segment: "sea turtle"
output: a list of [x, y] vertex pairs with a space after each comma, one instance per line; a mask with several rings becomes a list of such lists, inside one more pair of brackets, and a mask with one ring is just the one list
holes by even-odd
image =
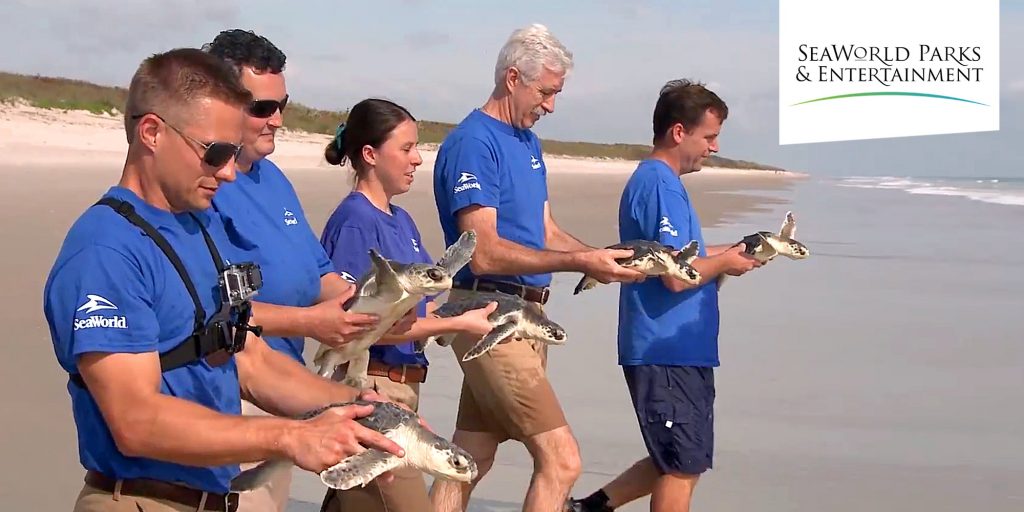
[[338, 349], [322, 344], [314, 358], [319, 375], [330, 378], [340, 363], [349, 363], [343, 383], [361, 389], [368, 385], [367, 372], [369, 357], [369, 347], [378, 341], [385, 333], [426, 295], [438, 294], [451, 289], [452, 278], [458, 270], [468, 263], [475, 248], [477, 239], [474, 231], [468, 230], [450, 247], [436, 265], [420, 263], [404, 264], [383, 258], [375, 249], [368, 251], [373, 266], [356, 284], [357, 289], [346, 311], [358, 313], [372, 313], [380, 316], [376, 327], [363, 333]]
[[[438, 478], [468, 483], [476, 477], [478, 472], [477, 465], [470, 454], [455, 444], [433, 433], [422, 425], [417, 414], [390, 402], [371, 402], [359, 400], [352, 402], [331, 404], [300, 415], [295, 419], [308, 419], [316, 416], [331, 408], [354, 404], [361, 405], [370, 404], [375, 407], [372, 413], [355, 421], [366, 427], [381, 433], [404, 449], [404, 458], [372, 448], [358, 454], [350, 456], [319, 473], [322, 482], [329, 487], [344, 490], [365, 485], [385, 472], [408, 466], [412, 467]], [[277, 471], [289, 470], [293, 463], [285, 459], [271, 459], [240, 473], [229, 483], [232, 492], [246, 492], [260, 487], [268, 482]]]
[[[497, 302], [497, 308], [487, 317], [493, 329], [462, 357], [462, 361], [469, 361], [485, 353], [503, 340], [510, 337], [535, 339], [547, 344], [560, 345], [568, 341], [564, 328], [549, 319], [537, 304], [526, 300], [518, 296], [499, 292], [477, 292], [462, 298], [448, 301], [432, 313], [440, 317], [454, 317], [469, 311], [485, 307], [491, 302]], [[431, 341], [446, 347], [451, 341], [451, 335], [430, 337], [422, 343], [417, 344], [417, 351], [422, 352]]]
[[[745, 252], [760, 262], [765, 263], [780, 255], [796, 260], [807, 258], [810, 254], [809, 249], [802, 243], [794, 239], [796, 223], [794, 215], [791, 211], [787, 211], [778, 234], [767, 231], [760, 231], [745, 237], [740, 241], [745, 244]], [[720, 288], [727, 275], [721, 274], [716, 285]]]
[[[698, 255], [698, 244], [697, 240], [692, 240], [674, 256], [672, 248], [654, 241], [642, 240], [632, 240], [606, 247], [610, 249], [622, 249], [634, 251], [632, 256], [616, 260], [621, 266], [639, 271], [651, 276], [667, 274], [688, 284], [695, 285], [699, 284], [701, 280], [700, 273], [690, 264]], [[574, 290], [574, 295], [597, 286], [600, 282], [590, 276], [584, 275]]]

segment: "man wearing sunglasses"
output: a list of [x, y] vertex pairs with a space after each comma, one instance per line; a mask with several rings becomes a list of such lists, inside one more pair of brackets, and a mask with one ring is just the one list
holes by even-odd
[[230, 482], [239, 472], [239, 463], [284, 458], [309, 471], [320, 471], [371, 446], [402, 455], [398, 445], [353, 421], [372, 412], [372, 406], [335, 408], [309, 421], [239, 416], [242, 397], [279, 416], [292, 416], [331, 403], [353, 400], [358, 391], [315, 375], [250, 333], [220, 329], [237, 305], [218, 280], [224, 267], [248, 260], [246, 252], [230, 244], [222, 220], [209, 208], [217, 189], [235, 179], [235, 159], [242, 145], [243, 108], [252, 98], [223, 61], [197, 49], [179, 49], [147, 58], [136, 71], [128, 91], [125, 126], [129, 146], [120, 182], [77, 219], [65, 239], [43, 290], [44, 308], [57, 360], [69, 375], [68, 390], [78, 434], [80, 461], [87, 471], [74, 511], [144, 510], [148, 512], [199, 510], [237, 511], [239, 494], [230, 492]]
[[[343, 305], [353, 294], [355, 286], [334, 271], [334, 267], [308, 222], [294, 188], [286, 176], [268, 157], [275, 149], [275, 133], [282, 125], [288, 97], [284, 74], [286, 55], [267, 39], [250, 31], [232, 29], [221, 32], [202, 49], [230, 63], [253, 98], [244, 109], [243, 147], [236, 162], [237, 181], [223, 187], [214, 199], [214, 207], [224, 220], [230, 237], [237, 246], [252, 249], [253, 258], [262, 267], [265, 285], [254, 305], [254, 320], [261, 326], [267, 344], [303, 364], [304, 337], [310, 337], [330, 346], [340, 346], [377, 323], [377, 316], [344, 311]], [[290, 472], [283, 472], [266, 486], [242, 497], [245, 510], [284, 510], [288, 500], [291, 477]], [[250, 403], [242, 402], [243, 414], [265, 414]], [[410, 311], [410, 315], [393, 330], [401, 332], [409, 328], [415, 311]]]

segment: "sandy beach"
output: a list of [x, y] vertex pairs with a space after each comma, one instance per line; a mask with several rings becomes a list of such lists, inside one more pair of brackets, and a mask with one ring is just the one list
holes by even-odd
[[[757, 229], [776, 229], [787, 208], [798, 212], [798, 237], [811, 247], [813, 257], [803, 262], [781, 261], [723, 287], [722, 367], [719, 372], [715, 467], [700, 484], [694, 510], [771, 511], [1024, 510], [1024, 412], [1024, 356], [1019, 331], [1010, 321], [1024, 306], [1019, 259], [1024, 243], [1014, 233], [1024, 219], [1024, 208], [975, 203], [941, 196], [912, 197], [896, 191], [841, 188], [828, 180], [768, 172], [707, 169], [684, 179], [712, 244], [733, 241]], [[63, 373], [56, 363], [41, 307], [43, 283], [70, 223], [119, 178], [125, 144], [120, 118], [7, 106], [0, 108], [0, 163], [4, 291], [0, 316], [12, 347], [0, 362], [7, 419], [0, 421], [0, 455], [8, 462], [0, 475], [0, 502], [5, 510], [70, 510], [83, 476]], [[579, 275], [558, 274], [549, 313], [568, 329], [571, 342], [551, 351], [550, 374], [581, 447], [585, 468], [573, 494], [586, 495], [645, 454], [616, 360], [614, 335], [617, 286], [603, 286], [574, 298], [571, 291]], [[590, 245], [616, 242], [616, 208], [621, 188], [636, 163], [547, 157], [553, 213], [563, 226]], [[317, 234], [333, 208], [350, 187], [347, 172], [321, 161], [326, 137], [282, 132], [273, 159], [290, 175]], [[507, 442], [499, 451], [496, 466], [476, 490], [471, 511], [518, 511], [530, 476], [530, 460], [523, 447]], [[422, 413], [443, 436], [452, 432], [461, 376], [452, 353], [431, 346], [431, 374], [423, 389]], [[429, 182], [434, 153], [426, 149], [413, 191], [396, 201], [415, 216], [432, 255], [443, 249]], [[315, 476], [296, 470], [292, 510], [318, 510], [324, 489]], [[620, 510], [647, 510], [646, 499]], [[996, 239], [1011, 246], [990, 250]]]

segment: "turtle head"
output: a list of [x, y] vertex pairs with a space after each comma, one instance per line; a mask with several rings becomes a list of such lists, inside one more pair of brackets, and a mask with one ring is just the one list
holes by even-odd
[[478, 468], [476, 462], [468, 452], [453, 443], [439, 437], [436, 441], [431, 444], [426, 454], [427, 459], [420, 469], [437, 478], [469, 483], [478, 476]]
[[547, 323], [538, 327], [541, 334], [540, 339], [547, 344], [553, 344], [557, 345], [566, 343], [567, 337], [566, 331], [560, 326], [553, 323]]
[[782, 254], [792, 259], [803, 259], [809, 257], [809, 249], [802, 243], [795, 240], [787, 240], [783, 247], [784, 250], [778, 251]]
[[668, 270], [667, 274], [676, 279], [690, 285], [696, 285], [700, 284], [702, 278], [699, 272], [691, 265], [680, 260], [676, 260], [675, 264], [668, 266]]
[[452, 278], [442, 267], [430, 264], [409, 264], [399, 276], [404, 282], [404, 286], [407, 291], [412, 294], [421, 294], [432, 295], [444, 292], [450, 289], [452, 285]]

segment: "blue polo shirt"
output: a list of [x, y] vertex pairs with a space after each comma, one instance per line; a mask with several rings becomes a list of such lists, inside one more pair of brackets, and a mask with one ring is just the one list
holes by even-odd
[[[255, 301], [293, 307], [306, 307], [314, 304], [320, 293], [320, 278], [334, 269], [307, 220], [293, 186], [281, 170], [271, 160], [263, 159], [254, 163], [248, 173], [239, 172], [235, 182], [223, 184], [214, 197], [213, 206], [222, 218], [231, 242], [238, 247], [250, 252], [254, 261], [260, 265], [263, 277], [263, 285]], [[288, 355], [303, 364], [304, 336], [264, 336], [268, 345]]]
[[[67, 373], [77, 373], [77, 357], [88, 352], [127, 353], [166, 352], [192, 334], [195, 308], [184, 284], [167, 257], [149, 237], [109, 207], [101, 205], [90, 207], [70, 228], [46, 282], [43, 294], [45, 312], [57, 361]], [[209, 492], [226, 493], [230, 479], [239, 473], [238, 465], [196, 467], [121, 455], [91, 393], [69, 382], [68, 386], [78, 438], [81, 465], [114, 478], [147, 478], [182, 483]], [[195, 286], [208, 320], [220, 306], [216, 267], [198, 225], [189, 214], [175, 214], [150, 206], [126, 188], [114, 187], [105, 194], [131, 203], [139, 214], [161, 233], [178, 255]], [[161, 392], [228, 414], [240, 414], [239, 382], [234, 358], [220, 367], [211, 367], [203, 360], [161, 374]], [[195, 214], [209, 232], [224, 260], [233, 260], [239, 254], [232, 249], [218, 217], [208, 210]]]
[[[665, 365], [714, 367], [719, 365], [718, 348], [719, 316], [717, 288], [714, 281], [674, 294], [658, 278], [635, 284], [622, 284], [620, 288], [618, 339], [619, 365]], [[699, 242], [699, 256], [706, 257], [706, 251], [697, 214], [680, 179], [668, 165], [661, 160], [642, 160], [623, 189], [619, 209], [619, 241], [638, 239], [657, 241], [679, 250], [693, 239]]]
[[[447, 247], [453, 244], [459, 236], [456, 213], [469, 205], [497, 208], [497, 233], [503, 238], [533, 249], [543, 249], [545, 245], [544, 206], [548, 198], [546, 171], [539, 140], [531, 130], [521, 130], [498, 120], [478, 110], [474, 110], [448, 134], [440, 147], [436, 158], [433, 176], [435, 200]], [[548, 286], [551, 281], [551, 273], [510, 276], [474, 276], [468, 264], [455, 277], [461, 281], [477, 277], [514, 282], [531, 286]]]
[[[338, 272], [353, 283], [370, 270], [372, 264], [368, 253], [372, 247], [384, 257], [402, 263], [434, 263], [422, 242], [420, 234], [412, 218], [404, 209], [392, 204], [390, 215], [378, 209], [362, 193], [354, 191], [343, 199], [327, 221], [320, 241]], [[371, 358], [389, 365], [413, 364], [427, 366], [426, 355], [414, 352], [414, 342], [397, 345], [376, 345], [369, 348]], [[427, 296], [417, 306], [417, 317], [426, 317]]]

